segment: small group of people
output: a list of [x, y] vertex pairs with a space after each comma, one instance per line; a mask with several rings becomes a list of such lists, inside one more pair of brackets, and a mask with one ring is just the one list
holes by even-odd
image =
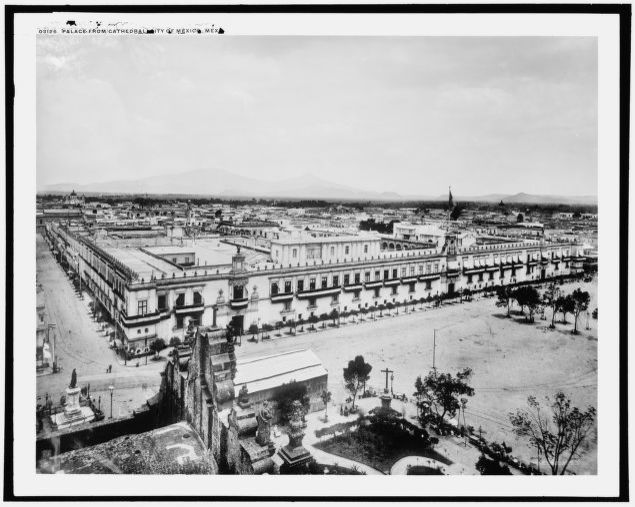
[[112, 364], [110, 364], [106, 369], [106, 373], [112, 373]]

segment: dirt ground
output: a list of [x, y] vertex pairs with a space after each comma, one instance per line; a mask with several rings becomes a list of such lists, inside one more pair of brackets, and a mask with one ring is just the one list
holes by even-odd
[[[513, 454], [537, 464], [535, 452], [517, 440], [511, 432], [508, 413], [526, 405], [527, 396], [533, 395], [541, 400], [561, 389], [570, 396], [574, 404], [582, 408], [590, 405], [597, 406], [597, 321], [589, 319], [591, 329], [586, 329], [586, 316], [581, 316], [578, 325], [580, 335], [571, 335], [573, 316], [567, 315], [568, 325], [558, 323], [555, 330], [548, 329], [551, 318], [548, 310], [544, 321], [538, 315], [534, 324], [525, 324], [521, 316], [506, 317], [504, 309], [495, 307], [495, 298], [467, 302], [359, 324], [349, 324], [315, 333], [276, 338], [266, 342], [252, 343], [244, 339], [237, 351], [239, 357], [267, 354], [303, 348], [312, 348], [329, 372], [329, 386], [335, 403], [341, 403], [347, 396], [342, 377], [342, 370], [350, 359], [359, 353], [373, 365], [370, 384], [377, 389], [383, 389], [386, 376], [379, 371], [387, 367], [394, 371], [394, 392], [412, 396], [416, 377], [427, 373], [432, 365], [434, 329], [437, 329], [436, 348], [436, 365], [439, 371], [455, 373], [466, 366], [473, 369], [472, 385], [476, 392], [466, 405], [466, 424], [483, 429], [483, 436], [491, 441], [504, 441], [513, 448]], [[578, 474], [596, 473], [596, 442], [593, 436], [588, 453], [569, 467]], [[590, 311], [597, 307], [597, 281], [590, 283], [573, 283], [562, 286], [563, 293], [569, 293], [578, 287], [591, 293]]]

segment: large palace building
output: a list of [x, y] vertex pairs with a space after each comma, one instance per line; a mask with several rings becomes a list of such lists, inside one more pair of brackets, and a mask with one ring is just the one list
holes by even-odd
[[[135, 350], [155, 337], [166, 339], [182, 335], [190, 322], [205, 326], [223, 327], [230, 323], [240, 330], [247, 330], [250, 326], [304, 320], [330, 313], [336, 308], [339, 313], [372, 308], [385, 304], [428, 300], [469, 290], [478, 291], [497, 286], [569, 276], [582, 272], [585, 260], [581, 246], [575, 243], [538, 240], [511, 241], [484, 237], [483, 241], [462, 241], [459, 233], [447, 232], [440, 242], [425, 248], [387, 250], [382, 248], [383, 239], [376, 235], [365, 234], [318, 237], [303, 234], [272, 239], [270, 252], [231, 245], [220, 238], [198, 239], [167, 246], [126, 246], [101, 243], [94, 237], [66, 226], [51, 223], [46, 225], [45, 235], [55, 254], [75, 272], [116, 324], [119, 337], [126, 348]], [[429, 242], [430, 238], [416, 237], [416, 241]]]

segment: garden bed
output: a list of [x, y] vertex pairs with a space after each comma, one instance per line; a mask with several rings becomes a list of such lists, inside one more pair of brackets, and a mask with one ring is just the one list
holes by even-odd
[[352, 460], [369, 466], [383, 472], [388, 473], [393, 465], [399, 460], [407, 456], [416, 455], [436, 460], [450, 466], [452, 462], [418, 439], [394, 433], [380, 433], [369, 427], [362, 427], [355, 431], [349, 432], [315, 444], [314, 447], [328, 453]]

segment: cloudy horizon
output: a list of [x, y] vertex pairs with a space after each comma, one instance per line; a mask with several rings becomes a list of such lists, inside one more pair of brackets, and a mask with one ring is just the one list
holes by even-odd
[[597, 39], [587, 37], [137, 37], [38, 36], [37, 47], [37, 188], [61, 183], [86, 184], [216, 168], [245, 177], [274, 181], [309, 173], [330, 182], [369, 191], [429, 195], [443, 194], [451, 184], [456, 195], [526, 192], [532, 194], [597, 195]]

